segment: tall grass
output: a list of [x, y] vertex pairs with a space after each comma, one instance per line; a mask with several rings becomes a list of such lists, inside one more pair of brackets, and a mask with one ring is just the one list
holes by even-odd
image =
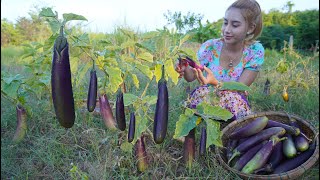
[[[79, 179], [84, 178], [97, 179], [240, 179], [237, 175], [225, 170], [216, 159], [214, 151], [210, 148], [206, 158], [200, 158], [196, 153], [196, 159], [191, 170], [186, 169], [182, 161], [183, 145], [180, 141], [172, 139], [175, 128], [175, 124], [183, 110], [180, 105], [187, 97], [186, 87], [190, 85], [192, 89], [197, 85], [196, 81], [188, 85], [183, 79], [176, 85], [169, 81], [169, 127], [165, 142], [159, 145], [153, 143], [152, 135], [146, 134], [146, 145], [150, 167], [143, 174], [137, 171], [135, 158], [132, 151], [125, 151], [121, 149], [121, 143], [126, 141], [126, 132], [111, 132], [106, 129], [99, 114], [87, 113], [85, 103], [76, 103], [76, 121], [74, 126], [68, 130], [61, 128], [54, 114], [51, 99], [45, 99], [36, 102], [31, 95], [26, 101], [33, 107], [33, 114], [28, 116], [28, 130], [25, 138], [21, 144], [12, 144], [11, 142], [16, 126], [15, 106], [1, 96], [1, 179]], [[275, 51], [267, 50], [265, 64], [258, 77], [251, 87], [249, 100], [254, 111], [286, 111], [300, 116], [309, 121], [319, 130], [319, 57], [302, 57], [301, 61], [306, 61], [306, 65], [292, 66], [291, 72], [280, 74], [275, 70], [278, 62], [284, 55]], [[23, 73], [18, 56], [21, 51], [19, 47], [1, 49], [1, 70], [13, 73]], [[293, 77], [301, 71], [305, 72], [299, 77], [308, 84], [308, 88], [298, 86], [289, 88], [290, 101], [286, 104], [281, 97], [283, 86], [287, 85], [290, 80], [289, 73]], [[319, 179], [319, 169], [315, 167], [306, 172], [300, 179]], [[268, 77], [271, 82], [271, 93], [267, 96], [263, 94], [264, 84]], [[156, 95], [157, 86], [154, 79], [146, 94]], [[131, 93], [140, 95], [143, 90], [132, 88], [128, 82]], [[86, 91], [86, 82], [73, 91]], [[146, 84], [148, 79], [142, 75], [139, 78], [141, 84]], [[196, 132], [197, 149], [200, 136], [200, 132]], [[289, 64], [297, 61], [293, 58], [287, 57]], [[85, 97], [86, 93], [77, 92], [81, 97]], [[110, 97], [112, 101], [116, 97]], [[87, 74], [85, 79], [89, 79]]]

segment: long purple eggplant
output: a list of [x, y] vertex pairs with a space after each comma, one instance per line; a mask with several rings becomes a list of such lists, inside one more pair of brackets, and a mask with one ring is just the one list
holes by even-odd
[[147, 154], [145, 146], [144, 137], [144, 135], [143, 135], [138, 139], [137, 140], [135, 144], [134, 150], [137, 163], [137, 167], [138, 171], [143, 172], [147, 169], [148, 165]]
[[126, 128], [125, 111], [124, 106], [123, 94], [121, 90], [119, 90], [117, 94], [116, 103], [116, 119], [118, 127], [121, 131], [124, 131]]
[[89, 112], [95, 111], [94, 110], [96, 106], [97, 94], [97, 77], [95, 69], [92, 69], [90, 72], [90, 78], [88, 94], [87, 101], [87, 108]]
[[18, 104], [16, 107], [17, 121], [17, 125], [16, 130], [14, 135], [13, 140], [14, 143], [18, 143], [22, 141], [25, 136], [27, 129], [27, 115], [26, 110], [22, 105]]
[[112, 110], [109, 103], [107, 95], [105, 93], [101, 95], [99, 95], [100, 112], [103, 119], [105, 125], [108, 129], [113, 130], [117, 129], [116, 127], [116, 123], [113, 115]]
[[154, 122], [153, 135], [155, 143], [159, 144], [163, 142], [165, 138], [167, 131], [169, 107], [168, 91], [167, 87], [167, 83], [165, 79], [164, 66], [162, 66], [162, 78], [159, 80], [158, 85], [158, 94], [155, 112]]
[[135, 113], [133, 112], [131, 112], [130, 115], [129, 129], [128, 132], [128, 142], [132, 142], [134, 138], [135, 132], [135, 120], [136, 122], [135, 117]]
[[280, 137], [281, 136], [285, 134], [285, 129], [281, 127], [274, 127], [266, 129], [265, 129], [255, 135], [250, 137], [245, 141], [237, 146], [233, 151], [233, 155], [232, 156], [229, 160], [228, 163], [230, 163], [233, 158], [240, 155], [246, 151], [251, 148], [258, 143], [265, 140], [269, 139], [271, 136], [276, 135]]
[[238, 145], [239, 140], [235, 139], [229, 139], [227, 143], [226, 151], [227, 159], [228, 160], [232, 157], [233, 153], [233, 149]]
[[260, 143], [255, 146], [243, 154], [237, 161], [233, 166], [233, 168], [238, 170], [240, 171], [247, 163], [262, 147], [265, 142], [261, 142], [263, 143]]
[[301, 165], [305, 162], [311, 157], [314, 152], [316, 148], [316, 144], [314, 141], [312, 144], [311, 142], [309, 149], [303, 152], [295, 157], [291, 159], [289, 159], [283, 162], [276, 167], [273, 172], [275, 174], [283, 173], [291, 170]]
[[74, 101], [72, 87], [71, 74], [69, 56], [69, 46], [67, 40], [63, 34], [63, 26], [61, 26], [60, 31], [60, 35], [56, 39], [54, 44], [52, 64], [51, 76], [52, 98], [56, 116], [61, 126], [67, 128], [71, 128], [75, 121], [75, 116]]
[[200, 156], [204, 156], [206, 153], [206, 143], [207, 137], [206, 128], [204, 127], [202, 127], [201, 132], [200, 142], [199, 149], [199, 154]]
[[246, 125], [237, 129], [233, 132], [230, 134], [229, 138], [232, 139], [239, 139], [248, 137], [257, 133], [261, 131], [265, 128], [267, 124], [269, 119], [265, 116], [261, 117], [259, 117], [254, 120]]
[[271, 173], [275, 170], [273, 169], [278, 166], [284, 158], [283, 151], [283, 144], [281, 140], [278, 144], [276, 144], [266, 165], [259, 169], [255, 170], [254, 174], [257, 174], [261, 172]]
[[300, 129], [293, 126], [288, 125], [283, 123], [272, 120], [269, 120], [267, 124], [266, 128], [275, 127], [281, 127], [285, 129], [287, 133], [292, 134], [290, 135], [294, 135], [296, 136], [300, 134]]
[[191, 169], [193, 162], [193, 161], [195, 157], [195, 128], [193, 128], [193, 129], [189, 131], [188, 135], [185, 137], [183, 153], [183, 158], [185, 165], [189, 168], [187, 169]]
[[268, 142], [262, 146], [262, 147], [251, 159], [242, 169], [241, 172], [249, 174], [251, 174], [256, 170], [264, 166], [268, 160], [272, 152], [275, 145], [286, 137], [280, 138], [276, 135], [274, 136], [272, 136]]

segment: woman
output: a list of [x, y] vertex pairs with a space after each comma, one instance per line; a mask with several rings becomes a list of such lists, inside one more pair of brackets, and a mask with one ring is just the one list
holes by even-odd
[[203, 43], [198, 51], [197, 56], [207, 75], [204, 78], [203, 73], [200, 69], [191, 68], [190, 66], [181, 66], [185, 63], [176, 63], [176, 71], [189, 82], [193, 81], [197, 79], [201, 85], [192, 92], [190, 96], [190, 107], [195, 108], [199, 103], [203, 101], [205, 97], [209, 92], [208, 86], [211, 85], [214, 87], [215, 91], [219, 98], [219, 105], [224, 108], [229, 110], [234, 115], [232, 119], [237, 119], [250, 114], [251, 112], [246, 93], [223, 90], [219, 90], [223, 82], [234, 81], [240, 82], [248, 86], [250, 86], [256, 78], [259, 71], [264, 60], [264, 48], [259, 42], [255, 41], [262, 31], [262, 18], [260, 6], [255, 0], [237, 0], [226, 10], [224, 20], [222, 27], [222, 38], [216, 39], [211, 39]]

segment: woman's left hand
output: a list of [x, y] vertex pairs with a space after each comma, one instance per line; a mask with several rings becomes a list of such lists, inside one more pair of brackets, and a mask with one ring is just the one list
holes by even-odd
[[204, 77], [201, 70], [199, 69], [193, 68], [193, 72], [194, 71], [196, 76], [198, 80], [201, 85], [212, 84], [210, 85], [216, 86], [218, 84], [218, 80], [215, 77], [213, 73], [210, 69], [205, 66], [204, 65], [204, 69], [207, 73], [207, 77]]

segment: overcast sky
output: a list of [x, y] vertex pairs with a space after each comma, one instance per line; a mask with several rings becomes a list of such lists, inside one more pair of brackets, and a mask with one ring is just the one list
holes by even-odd
[[[161, 28], [166, 24], [166, 20], [163, 14], [169, 10], [172, 12], [180, 11], [185, 14], [190, 11], [196, 14], [200, 14], [204, 15], [204, 20], [215, 21], [223, 17], [226, 9], [235, 0], [1, 0], [1, 19], [5, 18], [14, 23], [18, 17], [29, 17], [28, 13], [32, 10], [35, 10], [35, 6], [40, 7], [51, 7], [59, 13], [59, 18], [62, 18], [62, 13], [73, 13], [82, 15], [88, 19], [86, 30], [94, 32], [113, 32], [115, 25], [123, 25], [125, 24], [133, 28], [142, 30], [143, 31], [155, 30], [157, 28]], [[291, 2], [295, 4], [293, 7], [293, 11], [297, 10], [302, 11], [308, 9], [319, 9], [319, 0], [291, 0]], [[257, 0], [259, 3], [263, 11], [267, 12], [271, 9], [282, 9], [288, 0]]]

